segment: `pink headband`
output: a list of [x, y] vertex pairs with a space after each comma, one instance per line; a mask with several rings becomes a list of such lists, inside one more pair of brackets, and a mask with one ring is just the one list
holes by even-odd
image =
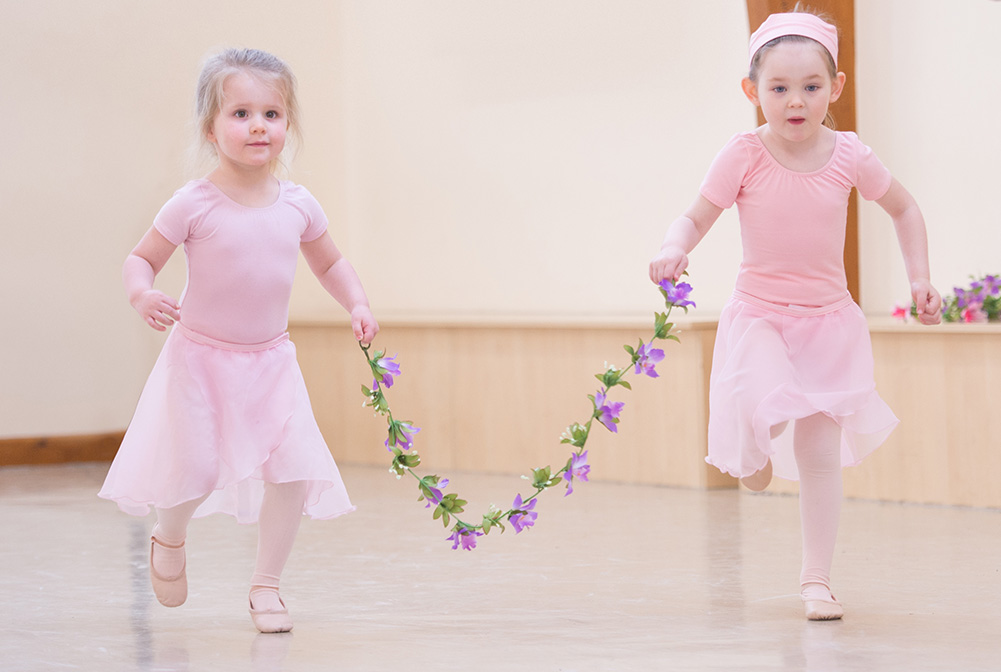
[[763, 45], [779, 37], [790, 35], [803, 36], [814, 40], [822, 45], [831, 54], [836, 67], [838, 55], [838, 37], [836, 27], [822, 20], [814, 14], [803, 12], [792, 12], [771, 14], [750, 37], [749, 56], [752, 62], [754, 56]]

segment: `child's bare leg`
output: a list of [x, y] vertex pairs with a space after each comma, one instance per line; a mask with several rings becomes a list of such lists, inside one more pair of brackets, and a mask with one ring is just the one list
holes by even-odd
[[291, 551], [301, 522], [307, 483], [302, 481], [266, 485], [264, 498], [259, 519], [259, 539], [255, 572], [252, 578], [250, 596], [252, 614], [257, 613], [254, 617], [255, 625], [264, 632], [280, 632], [289, 630], [293, 626], [278, 592], [280, 577]]
[[[762, 469], [749, 476], [742, 478], [741, 482], [744, 486], [753, 491], [762, 491], [769, 485], [772, 478], [772, 464], [770, 458]], [[789, 422], [786, 421], [771, 427], [770, 434], [772, 439], [777, 438], [785, 429]]]
[[834, 420], [823, 414], [816, 414], [796, 421], [794, 438], [794, 450], [800, 474], [800, 505], [803, 540], [803, 561], [801, 577], [802, 595], [805, 605], [807, 617], [812, 620], [834, 620], [842, 617], [843, 610], [830, 591], [830, 574], [838, 528], [843, 493], [840, 451], [841, 429]]

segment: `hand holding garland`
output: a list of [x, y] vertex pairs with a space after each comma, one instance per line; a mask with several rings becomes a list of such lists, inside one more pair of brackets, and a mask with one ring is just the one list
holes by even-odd
[[413, 436], [421, 430], [410, 421], [396, 419], [391, 410], [384, 390], [391, 387], [401, 372], [396, 356], [386, 357], [384, 351], [369, 352], [371, 345], [360, 344], [373, 376], [372, 387], [362, 386], [366, 406], [372, 407], [376, 414], [387, 418], [388, 436], [384, 444], [393, 456], [389, 471], [401, 479], [406, 473], [415, 478], [420, 493], [417, 501], [426, 501], [425, 509], [433, 507], [433, 519], [441, 519], [446, 528], [454, 521], [448, 540], [453, 542], [453, 549], [474, 550], [478, 538], [496, 528], [505, 531], [505, 521], [515, 529], [516, 534], [534, 525], [538, 515], [535, 509], [540, 493], [566, 482], [565, 496], [572, 495], [574, 480], [587, 482], [590, 469], [585, 448], [594, 420], [615, 433], [624, 403], [609, 401], [607, 394], [617, 385], [631, 390], [631, 385], [622, 379], [632, 370], [635, 374], [658, 378], [655, 365], [664, 358], [664, 351], [653, 347], [654, 340], [680, 340], [672, 332], [674, 325], [668, 321], [672, 310], [679, 307], [686, 312], [694, 303], [688, 299], [692, 289], [690, 285], [665, 279], [659, 285], [667, 311], [655, 314], [653, 335], [649, 344], [640, 340], [636, 350], [626, 344], [624, 348], [631, 358], [630, 364], [620, 369], [610, 366], [603, 372], [595, 375], [602, 385], [595, 395], [588, 395], [592, 408], [591, 416], [584, 424], [572, 423], [562, 434], [561, 443], [571, 445], [574, 449], [565, 465], [555, 473], [550, 466], [533, 469], [531, 477], [522, 477], [531, 481], [533, 491], [527, 496], [517, 494], [510, 508], [505, 511], [491, 505], [478, 524], [459, 518], [467, 502], [454, 493], [442, 494], [449, 481], [436, 475], [419, 476], [414, 470], [420, 463], [420, 456], [413, 448]]

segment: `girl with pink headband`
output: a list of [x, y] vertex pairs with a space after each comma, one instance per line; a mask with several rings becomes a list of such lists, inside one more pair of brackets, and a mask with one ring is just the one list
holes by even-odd
[[735, 134], [714, 159], [692, 206], [670, 226], [660, 250], [648, 267], [651, 280], [678, 279], [688, 266], [688, 256], [726, 207], [738, 206], [743, 252], [735, 289], [720, 317], [711, 373], [707, 462], [739, 479], [751, 490], [763, 490], [774, 476], [799, 481], [803, 547], [801, 594], [808, 620], [841, 619], [844, 609], [831, 591], [830, 577], [842, 497], [842, 467], [857, 464], [883, 442], [899, 421], [875, 390], [872, 352], [866, 319], [848, 292], [843, 259], [848, 199], [853, 186], [867, 200], [875, 200], [894, 221], [920, 322], [932, 325], [940, 321], [941, 297], [931, 284], [925, 223], [915, 200], [853, 132], [837, 132], [826, 125], [829, 105], [840, 97], [846, 76], [837, 70], [837, 28], [814, 14], [796, 11], [771, 15], [750, 38], [749, 74], [741, 83], [746, 97], [763, 112], [766, 123], [755, 130]]

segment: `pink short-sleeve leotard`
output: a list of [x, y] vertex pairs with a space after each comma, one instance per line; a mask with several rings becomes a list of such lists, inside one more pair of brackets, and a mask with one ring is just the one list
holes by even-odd
[[308, 485], [303, 512], [315, 518], [330, 518], [354, 509], [315, 418], [293, 346], [287, 335], [288, 307], [300, 246], [323, 235], [328, 225], [321, 207], [304, 187], [281, 181], [278, 199], [266, 208], [250, 208], [234, 202], [207, 179], [198, 179], [179, 189], [154, 218], [154, 227], [171, 243], [184, 245], [189, 276], [181, 301], [181, 320], [170, 333], [143, 390], [134, 415], [100, 494], [131, 514], [144, 516], [151, 507], [168, 508], [209, 495], [196, 511], [196, 517], [222, 511], [245, 523], [257, 521], [266, 483], [302, 481]]
[[195, 331], [226, 343], [253, 344], [269, 341], [287, 331], [289, 305], [300, 243], [315, 240], [326, 231], [328, 223], [320, 205], [307, 189], [290, 182], [280, 182], [280, 195], [271, 206], [260, 208], [242, 206], [229, 198], [208, 179], [198, 179], [185, 184], [162, 208], [154, 220], [154, 226], [171, 243], [184, 245], [188, 270], [187, 283], [181, 298], [183, 325]]
[[871, 346], [866, 319], [848, 293], [843, 259], [848, 200], [854, 186], [865, 199], [878, 199], [886, 193], [893, 178], [874, 154], [852, 133], [838, 131], [832, 156], [821, 169], [803, 174], [784, 167], [770, 154], [755, 131], [736, 134], [715, 157], [699, 192], [719, 208], [738, 207], [743, 254], [734, 294], [721, 313], [710, 380], [709, 463], [734, 476], [743, 477], [760, 470], [770, 459], [776, 476], [796, 480], [799, 474], [793, 450], [791, 426], [773, 439], [771, 435], [791, 421], [820, 413], [832, 418], [842, 427], [841, 464], [856, 464], [883, 441], [898, 421], [875, 391]]
[[847, 288], [843, 259], [848, 198], [853, 185], [866, 200], [878, 199], [885, 194], [891, 183], [891, 175], [872, 151], [852, 132], [837, 132], [834, 152], [825, 166], [813, 172], [799, 173], [785, 168], [768, 152], [755, 131], [735, 134], [714, 160], [701, 186], [700, 193], [717, 207], [728, 208], [737, 203], [743, 249], [743, 259], [736, 282], [737, 290], [771, 303], [816, 306], [831, 305], [845, 296]]

